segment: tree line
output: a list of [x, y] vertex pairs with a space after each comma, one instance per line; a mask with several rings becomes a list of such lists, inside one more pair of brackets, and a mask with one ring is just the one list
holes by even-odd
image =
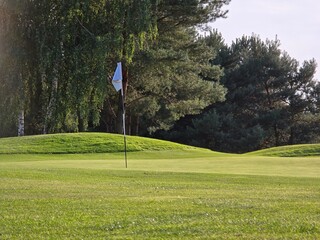
[[[216, 58], [211, 60], [212, 64], [218, 64], [225, 70], [220, 82], [227, 88], [226, 101], [207, 106], [200, 114], [181, 118], [169, 132], [158, 131], [156, 136], [183, 143], [214, 149], [219, 151], [241, 153], [274, 146], [320, 142], [320, 83], [313, 78], [317, 67], [314, 59], [305, 62], [300, 66], [297, 60], [293, 59], [287, 53], [280, 50], [280, 43], [278, 39], [262, 41], [258, 36], [244, 36], [237, 39], [229, 46], [223, 44]], [[207, 38], [208, 41], [212, 36]]]
[[241, 152], [271, 146], [318, 141], [319, 115], [319, 85], [313, 78], [317, 65], [314, 60], [304, 62], [302, 66], [279, 48], [279, 41], [263, 41], [257, 36], [243, 37], [235, 40], [231, 46], [225, 44], [221, 35], [216, 30], [203, 37], [198, 32], [205, 29], [207, 23], [226, 16], [227, 12], [222, 9], [231, 1], [200, 0], [99, 0], [89, 1], [69, 0], [2, 0], [0, 4], [0, 136], [15, 136], [20, 125], [20, 134], [41, 134], [63, 132], [94, 131], [121, 132], [121, 97], [114, 90], [110, 81], [117, 62], [123, 62], [123, 80], [127, 113], [127, 127], [129, 134], [154, 136], [222, 151]]
[[[117, 61], [123, 62], [124, 85], [129, 123], [129, 129], [134, 135], [160, 128], [166, 128], [184, 114], [199, 112], [201, 108], [221, 98], [219, 95], [224, 89], [218, 82], [210, 83], [201, 79], [199, 73], [204, 70], [209, 74], [220, 74], [216, 66], [211, 66], [207, 58], [197, 62], [200, 51], [206, 51], [206, 45], [196, 41], [196, 27], [225, 15], [221, 8], [229, 0], [219, 1], [206, 0], [202, 1], [193, 0], [181, 1], [157, 0], [96, 0], [92, 1], [34, 0], [8, 0], [1, 3], [1, 115], [1, 136], [15, 135], [18, 115], [23, 111], [26, 134], [85, 131], [98, 129], [110, 132], [119, 132], [120, 120], [119, 95], [114, 92], [109, 81]], [[190, 98], [188, 88], [197, 94]], [[191, 84], [187, 84], [183, 81], [187, 76]], [[181, 88], [189, 95], [181, 94]]]

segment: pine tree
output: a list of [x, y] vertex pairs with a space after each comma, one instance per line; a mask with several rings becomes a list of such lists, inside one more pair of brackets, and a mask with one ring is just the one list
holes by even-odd
[[[315, 60], [305, 61], [299, 68], [299, 63], [287, 54], [279, 49], [280, 44], [279, 40], [263, 42], [258, 36], [244, 37], [238, 39], [230, 46], [222, 46], [218, 56], [212, 60], [212, 64], [220, 64], [224, 69], [224, 74], [221, 81], [228, 90], [225, 102], [214, 104], [207, 108], [202, 114], [191, 117], [187, 127], [176, 126], [170, 134], [164, 134], [165, 137], [188, 143], [192, 140], [194, 144], [204, 147], [209, 147], [215, 150], [230, 152], [245, 152], [267, 147], [291, 144], [314, 142], [316, 138], [313, 133], [319, 129], [319, 116], [316, 112], [317, 106], [316, 94], [317, 84], [313, 78], [316, 67]], [[188, 130], [191, 135], [187, 138], [183, 132]], [[211, 120], [216, 123], [210, 127]]]

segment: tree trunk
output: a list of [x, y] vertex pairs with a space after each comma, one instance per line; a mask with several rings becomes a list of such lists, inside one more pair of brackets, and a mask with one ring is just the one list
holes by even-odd
[[79, 109], [77, 110], [78, 124], [78, 132], [83, 132], [85, 131], [84, 122]]
[[22, 110], [19, 112], [18, 119], [18, 136], [24, 136], [25, 123], [24, 120], [24, 110]]
[[132, 135], [132, 117], [131, 112], [128, 116], [128, 122], [127, 127], [128, 125], [128, 130], [127, 131], [128, 135]]
[[116, 131], [116, 133], [121, 134], [123, 133], [123, 125], [122, 120], [123, 122], [122, 117], [122, 111], [118, 111], [120, 112], [117, 114]]
[[275, 141], [275, 145], [277, 146], [281, 145], [279, 143], [279, 132], [278, 131], [277, 124], [274, 124], [273, 129], [274, 127]]
[[139, 116], [137, 116], [136, 121], [136, 132], [135, 133], [137, 137], [139, 134], [139, 121], [140, 123], [139, 119], [140, 120]]
[[58, 75], [57, 64], [55, 64], [55, 66], [53, 70], [53, 76], [51, 90], [50, 99], [48, 104], [46, 113], [45, 117], [45, 121], [43, 130], [43, 134], [47, 134], [50, 127], [50, 124], [48, 123], [52, 122], [52, 117], [56, 103], [57, 94], [58, 90]]

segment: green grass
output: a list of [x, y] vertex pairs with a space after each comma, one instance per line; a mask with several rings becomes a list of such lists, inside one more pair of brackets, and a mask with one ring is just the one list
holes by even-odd
[[[256, 152], [248, 155], [238, 155], [226, 154], [160, 141], [136, 138], [129, 139], [132, 151], [128, 153], [129, 169], [124, 168], [123, 152], [112, 151], [111, 146], [122, 145], [122, 136], [103, 134], [68, 134], [66, 135], [48, 135], [44, 137], [33, 137], [0, 139], [0, 207], [0, 239], [164, 239], [320, 239], [320, 157], [278, 157], [258, 156]], [[74, 145], [69, 148], [63, 144], [57, 145], [56, 141]], [[46, 151], [40, 147], [48, 149], [49, 154], [44, 154]], [[77, 148], [82, 154], [75, 154]]]
[[[85, 153], [115, 153], [123, 151], [123, 136], [115, 134], [95, 133], [76, 133], [74, 134], [61, 134], [45, 135], [5, 138], [0, 138], [0, 154], [62, 154]], [[194, 151], [219, 155], [223, 156], [223, 153], [214, 152], [208, 150], [161, 140], [131, 136], [127, 136], [127, 148], [128, 152], [155, 151], [166, 151], [170, 150], [175, 151]], [[320, 144], [307, 144], [303, 145], [299, 145], [285, 146], [266, 149], [245, 154], [246, 155], [262, 156], [287, 157], [320, 156]]]
[[320, 156], [320, 144], [306, 144], [302, 145], [294, 145], [277, 147], [261, 150], [249, 153], [247, 155], [269, 156], [290, 157], [297, 157], [316, 156]]
[[[111, 153], [123, 151], [123, 136], [115, 134], [95, 133], [76, 133], [74, 134], [55, 134], [49, 135], [27, 136], [19, 138], [15, 137], [11, 138], [0, 138], [0, 154], [20, 154], [24, 153], [45, 154], [52, 154], [50, 153], [59, 154], [82, 153]], [[147, 138], [128, 136], [127, 150], [130, 152], [141, 151], [151, 151], [174, 150], [184, 150], [197, 149], [193, 147], [170, 142]]]
[[1, 239], [318, 239], [320, 235], [320, 178], [275, 177], [213, 174], [156, 172], [142, 171], [88, 170], [86, 169], [51, 169], [1, 170], [0, 227]]

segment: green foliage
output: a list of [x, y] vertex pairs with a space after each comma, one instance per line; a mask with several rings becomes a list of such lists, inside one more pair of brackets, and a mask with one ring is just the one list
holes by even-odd
[[[157, 35], [156, 41], [148, 41], [148, 33], [141, 32], [139, 45], [145, 47], [138, 50], [131, 61], [125, 61], [124, 70], [125, 95], [127, 114], [127, 127], [129, 134], [142, 135], [147, 135], [158, 129], [168, 129], [177, 119], [187, 114], [198, 113], [205, 107], [215, 102], [223, 100], [225, 90], [218, 81], [223, 72], [219, 66], [212, 66], [209, 62], [210, 53], [215, 54], [216, 48], [208, 48], [204, 39], [199, 39], [195, 31], [195, 27], [206, 22], [210, 9], [213, 4], [220, 5], [210, 1], [209, 5], [195, 1], [184, 2], [160, 1], [155, 15]], [[114, 104], [120, 101], [118, 95], [112, 95], [105, 106], [103, 117], [107, 130], [116, 122], [120, 124], [121, 105]], [[221, 12], [218, 7], [209, 14], [219, 17]]]
[[244, 128], [236, 122], [233, 115], [229, 114], [225, 115], [219, 114], [214, 110], [209, 111], [195, 116], [189, 116], [184, 119], [179, 120], [171, 130], [166, 132], [164, 131], [158, 132], [156, 136], [173, 141], [181, 142], [195, 146], [213, 149], [220, 149], [220, 151], [231, 152], [242, 152], [244, 148], [248, 151], [256, 150], [262, 142], [264, 135], [264, 131], [259, 125], [249, 128]]
[[[238, 59], [233, 62], [234, 66], [226, 66], [226, 74], [223, 80], [222, 80], [228, 89], [227, 101], [221, 107], [217, 106], [218, 111], [222, 113], [231, 111], [241, 126], [249, 129], [256, 125], [260, 125], [264, 132], [264, 140], [260, 147], [276, 146], [286, 144], [302, 143], [294, 131], [297, 127], [298, 119], [303, 117], [308, 113], [313, 100], [309, 97], [314, 88], [315, 81], [313, 78], [315, 71], [316, 64], [313, 60], [304, 62], [300, 69], [297, 61], [289, 57], [287, 53], [282, 53], [279, 48], [279, 41], [269, 41], [263, 42], [256, 35], [249, 38], [244, 37], [236, 41], [230, 48], [229, 57], [222, 61], [222, 65], [228, 63], [234, 59]], [[313, 131], [306, 131], [305, 134], [308, 135]]]
[[[162, 137], [179, 142], [193, 144], [197, 146], [205, 147], [220, 151], [231, 152], [246, 152], [273, 146], [304, 143], [316, 143], [319, 139], [315, 132], [319, 132], [319, 109], [317, 105], [317, 83], [313, 78], [316, 67], [315, 60], [305, 61], [300, 68], [298, 62], [279, 49], [280, 44], [278, 40], [272, 41], [263, 41], [256, 36], [238, 38], [230, 47], [219, 44], [221, 50], [216, 58], [215, 55], [211, 61], [214, 65], [219, 64], [224, 68], [224, 75], [221, 79], [221, 83], [228, 89], [225, 102], [211, 105], [199, 116], [194, 116], [194, 121], [181, 121], [181, 125], [173, 128], [173, 133], [161, 133]], [[218, 122], [213, 126], [209, 126], [212, 121]], [[190, 134], [190, 138], [185, 138], [186, 134]], [[191, 137], [195, 140], [190, 141]]]
[[224, 100], [225, 90], [219, 82], [222, 72], [219, 66], [212, 66], [209, 62], [209, 57], [216, 53], [217, 49], [217, 45], [213, 47], [208, 47], [204, 39], [197, 38], [195, 30], [176, 27], [169, 32], [164, 32], [168, 23], [163, 24], [159, 24], [159, 33], [158, 44], [137, 56], [136, 62], [133, 66], [132, 71], [138, 73], [132, 76], [131, 90], [128, 94], [128, 108], [134, 118], [139, 118], [148, 128], [140, 129], [141, 132], [153, 132], [159, 129], [169, 129], [179, 118], [189, 114], [196, 114], [209, 105], [216, 102]]
[[[16, 62], [10, 65], [24, 81], [23, 89], [24, 97], [17, 90], [15, 94], [23, 104], [26, 114], [26, 132], [30, 134], [46, 132], [67, 131], [76, 131], [80, 128], [85, 130], [90, 113], [96, 115], [105, 96], [103, 89], [106, 84], [101, 77], [105, 74], [106, 69], [104, 64], [105, 46], [97, 45], [95, 39], [86, 28], [81, 28], [82, 21], [87, 21], [83, 16], [80, 6], [72, 2], [62, 4], [58, 1], [54, 2], [36, 1], [30, 2], [26, 1], [24, 9], [18, 15], [14, 15], [12, 29], [19, 27], [16, 37], [22, 43], [11, 46], [15, 48], [23, 48], [24, 52], [19, 54], [18, 58], [25, 63]], [[70, 125], [63, 125], [71, 121], [75, 123]], [[86, 16], [90, 20], [90, 10]]]
[[[1, 81], [14, 82], [18, 88], [13, 92], [7, 91], [4, 96], [17, 102], [12, 108], [20, 103], [19, 108], [25, 109], [26, 115], [26, 134], [85, 131], [89, 126], [97, 126], [100, 122], [100, 113], [108, 93], [106, 75], [113, 71], [113, 63], [121, 58], [130, 63], [136, 50], [143, 48], [147, 40], [153, 38], [156, 27], [151, 15], [154, 5], [149, 1], [104, 1], [98, 0], [86, 2], [55, 0], [57, 1], [22, 1], [25, 6], [20, 8], [16, 5], [4, 5], [4, 9], [8, 14], [13, 33], [3, 31], [0, 39], [10, 46], [3, 62], [15, 56], [9, 50], [23, 49], [16, 54], [17, 61], [12, 61], [9, 66], [3, 66]], [[11, 116], [5, 116], [11, 123], [15, 118], [15, 112]], [[0, 134], [4, 136], [13, 134], [8, 133]], [[137, 18], [141, 24], [136, 24]], [[20, 79], [24, 80], [19, 84]]]
[[[55, 1], [6, 1], [1, 7], [1, 21], [5, 23], [4, 31], [1, 30], [1, 56], [1, 85], [3, 92], [1, 111], [1, 136], [15, 135], [13, 130], [17, 117], [17, 112], [24, 110], [26, 134], [31, 134], [85, 131], [89, 129], [101, 129], [111, 132], [119, 131], [121, 107], [118, 94], [115, 93], [108, 81], [111, 77], [116, 62], [123, 61], [123, 66], [125, 98], [130, 106], [131, 101], [139, 104], [129, 110], [130, 118], [136, 119], [136, 135], [140, 126], [147, 126], [140, 129], [145, 133], [158, 128], [168, 128], [176, 119], [188, 113], [193, 113], [222, 98], [224, 90], [220, 84], [203, 82], [199, 75], [217, 80], [221, 75], [221, 68], [208, 65], [207, 56], [201, 57], [201, 53], [206, 52], [203, 42], [197, 40], [194, 28], [227, 14], [221, 8], [230, 1], [173, 1], [140, 0], [124, 1], [112, 0], [108, 1], [96, 0], [88, 2], [53, 0]], [[164, 100], [163, 94], [158, 94], [160, 88], [169, 84], [170, 99]], [[161, 62], [159, 71], [167, 71], [165, 75], [158, 77], [159, 70], [154, 68], [156, 61]], [[140, 87], [150, 80], [155, 81], [154, 86]], [[6, 85], [14, 83], [15, 88], [12, 92]], [[137, 111], [145, 106], [147, 106], [145, 113]], [[151, 87], [155, 89], [154, 93], [148, 92]], [[9, 114], [6, 107], [13, 110]], [[168, 101], [173, 103], [166, 108]], [[155, 123], [152, 118], [159, 118]], [[171, 65], [176, 60], [176, 64]]]

